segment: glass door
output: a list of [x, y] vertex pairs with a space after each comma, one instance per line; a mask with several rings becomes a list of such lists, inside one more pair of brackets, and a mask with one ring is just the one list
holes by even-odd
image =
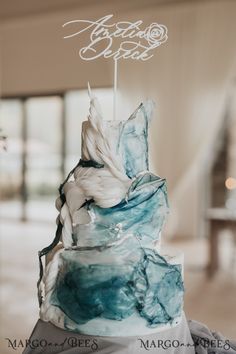
[[54, 220], [57, 215], [54, 202], [58, 194], [58, 188], [64, 176], [63, 165], [62, 147], [63, 135], [62, 128], [63, 124], [63, 101], [61, 97], [55, 96], [50, 97], [40, 97], [27, 99], [25, 104], [26, 124], [26, 139], [27, 143], [26, 160], [26, 172], [25, 176], [26, 184], [27, 201], [26, 208], [26, 218], [37, 220]]

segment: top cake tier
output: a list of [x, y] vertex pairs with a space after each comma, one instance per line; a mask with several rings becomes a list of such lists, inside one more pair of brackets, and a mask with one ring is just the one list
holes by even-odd
[[[103, 121], [106, 137], [108, 140], [110, 146], [114, 152], [121, 161], [127, 176], [131, 178], [135, 177], [140, 172], [148, 170], [148, 123], [151, 117], [153, 106], [152, 101], [146, 101], [145, 103], [141, 103], [127, 121]], [[90, 122], [86, 121], [82, 125], [82, 160], [93, 160], [93, 156], [91, 156], [91, 152], [88, 152], [86, 134]]]

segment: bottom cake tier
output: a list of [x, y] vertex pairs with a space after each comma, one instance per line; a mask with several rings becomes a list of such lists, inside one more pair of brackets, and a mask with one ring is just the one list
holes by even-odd
[[182, 260], [161, 256], [155, 249], [142, 247], [136, 238], [131, 235], [111, 245], [104, 247], [77, 247], [73, 249], [64, 249], [57, 251], [52, 260], [47, 266], [45, 280], [45, 298], [41, 308], [41, 320], [49, 321], [61, 328], [89, 335], [108, 336], [132, 336], [153, 333], [169, 328], [178, 324], [181, 320], [183, 305], [183, 298], [184, 290], [182, 273], [183, 269]]

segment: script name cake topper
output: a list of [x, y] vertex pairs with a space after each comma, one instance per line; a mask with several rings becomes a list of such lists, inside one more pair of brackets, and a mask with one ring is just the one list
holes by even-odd
[[[120, 59], [132, 59], [145, 61], [153, 57], [153, 50], [166, 42], [168, 38], [167, 33], [168, 31], [166, 26], [158, 23], [152, 23], [142, 30], [141, 27], [144, 21], [140, 20], [134, 22], [126, 21], [122, 21], [110, 23], [113, 16], [112, 14], [103, 17], [95, 21], [87, 20], [75, 20], [64, 23], [62, 27], [77, 27], [72, 34], [70, 34], [63, 37], [67, 39], [78, 36], [84, 32], [88, 32], [90, 41], [89, 44], [81, 48], [78, 52], [82, 60], [90, 61], [101, 57], [108, 58], [112, 58], [116, 61]], [[119, 38], [119, 47], [115, 49], [113, 47], [113, 41], [115, 38]], [[77, 24], [80, 28], [78, 30]]]

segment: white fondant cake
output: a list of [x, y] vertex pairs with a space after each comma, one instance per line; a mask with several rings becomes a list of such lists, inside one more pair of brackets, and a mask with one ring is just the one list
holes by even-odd
[[60, 196], [55, 204], [60, 212], [57, 222], [58, 226], [53, 243], [39, 253], [40, 261], [42, 256], [51, 253], [51, 258], [44, 271], [41, 263], [38, 286], [41, 309], [40, 316], [42, 320], [49, 321], [62, 328], [86, 334], [109, 336], [122, 336], [147, 334], [163, 330], [175, 325], [181, 320], [183, 303], [183, 262], [181, 257], [169, 257], [160, 255], [160, 234], [168, 209], [166, 181], [150, 172], [148, 164], [148, 127], [153, 107], [151, 100], [141, 104], [128, 120], [108, 122], [103, 121], [97, 99], [90, 93], [90, 113], [88, 119], [82, 126], [82, 156], [80, 161], [60, 187]]

